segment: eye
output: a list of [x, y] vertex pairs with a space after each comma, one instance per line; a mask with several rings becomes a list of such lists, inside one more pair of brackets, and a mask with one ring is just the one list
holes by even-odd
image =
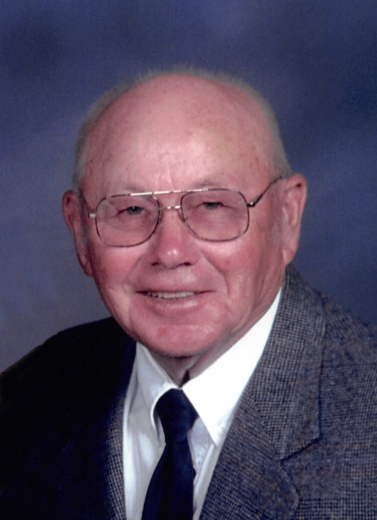
[[126, 213], [127, 215], [134, 216], [142, 214], [145, 210], [145, 209], [139, 206], [129, 206], [129, 207], [122, 209], [118, 211], [118, 214]]
[[224, 207], [224, 204], [220, 202], [203, 202], [202, 205], [205, 209], [210, 210], [214, 210], [219, 208]]

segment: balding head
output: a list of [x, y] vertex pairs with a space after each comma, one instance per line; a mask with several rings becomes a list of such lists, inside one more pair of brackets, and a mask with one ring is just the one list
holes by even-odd
[[[186, 109], [192, 111], [192, 119], [201, 119], [203, 123], [206, 116], [213, 120], [214, 115], [219, 118], [230, 116], [229, 112], [239, 109], [240, 113], [249, 114], [251, 124], [256, 123], [261, 125], [254, 137], [250, 142], [250, 146], [260, 145], [260, 155], [262, 160], [278, 175], [288, 176], [291, 171], [284, 149], [276, 119], [269, 104], [263, 96], [244, 81], [222, 74], [215, 74], [207, 71], [192, 69], [178, 69], [178, 71], [149, 74], [132, 83], [118, 85], [106, 93], [92, 106], [82, 124], [76, 145], [73, 181], [74, 188], [78, 189], [82, 178], [86, 170], [88, 154], [92, 134], [97, 125], [111, 108], [118, 110], [122, 103], [131, 105], [136, 102], [134, 108], [142, 109], [143, 104], [153, 105], [154, 101], [162, 102], [165, 95], [165, 102], [170, 99], [172, 109]], [[267, 140], [265, 135], [258, 138], [258, 134], [262, 130], [269, 134]], [[127, 113], [123, 113], [123, 117], [128, 117]]]

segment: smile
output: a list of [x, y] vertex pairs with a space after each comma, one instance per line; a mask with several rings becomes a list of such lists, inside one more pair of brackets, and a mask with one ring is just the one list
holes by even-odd
[[146, 292], [146, 295], [153, 298], [170, 299], [181, 299], [190, 297], [198, 293], [186, 291], [184, 292]]

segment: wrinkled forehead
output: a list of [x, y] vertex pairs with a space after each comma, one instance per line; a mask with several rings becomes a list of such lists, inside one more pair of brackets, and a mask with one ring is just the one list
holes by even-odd
[[107, 161], [116, 155], [128, 152], [128, 156], [142, 154], [143, 150], [156, 148], [156, 154], [164, 148], [164, 142], [189, 141], [194, 135], [204, 139], [209, 136], [220, 146], [234, 147], [234, 151], [238, 154], [243, 145], [269, 166], [271, 161], [273, 141], [266, 117], [258, 102], [246, 93], [231, 85], [195, 77], [177, 76], [167, 76], [151, 80], [133, 89], [122, 96], [104, 113], [89, 137], [85, 176], [93, 174], [99, 175]]

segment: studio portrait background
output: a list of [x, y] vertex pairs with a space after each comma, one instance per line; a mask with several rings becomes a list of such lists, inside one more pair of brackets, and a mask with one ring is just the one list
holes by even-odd
[[110, 0], [78, 0], [71, 2], [60, 0], [2, 0], [0, 47], [1, 123], [0, 230], [0, 370], [61, 329], [108, 315], [91, 280], [83, 275], [75, 256], [72, 240], [62, 218], [60, 206], [63, 192], [71, 186], [72, 153], [79, 124], [91, 103], [113, 84], [131, 79], [137, 74], [181, 64], [228, 72], [248, 81], [265, 95], [275, 109], [292, 168], [308, 177], [309, 199], [304, 219], [300, 249], [294, 263], [311, 284], [335, 298], [366, 321], [377, 322], [377, 4], [375, 0]]

